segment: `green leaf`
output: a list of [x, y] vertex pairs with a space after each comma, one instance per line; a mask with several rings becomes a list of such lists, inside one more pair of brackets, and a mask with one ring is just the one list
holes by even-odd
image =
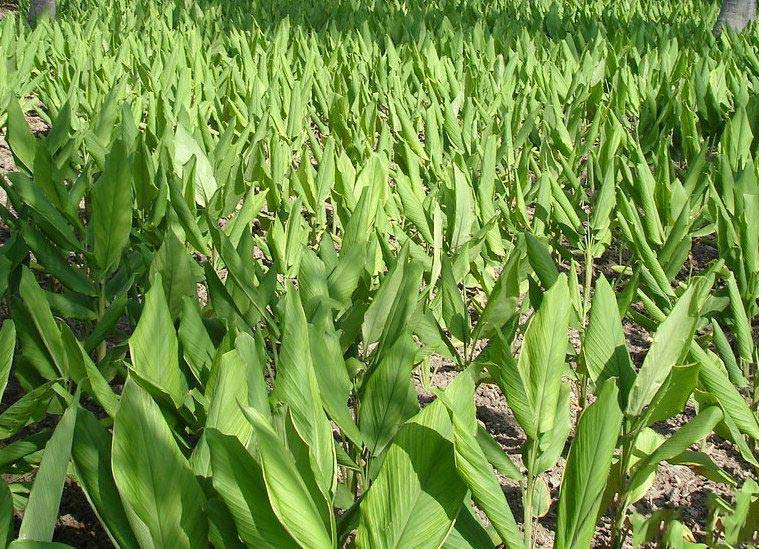
[[556, 408], [553, 428], [539, 436], [535, 443], [539, 449], [539, 456], [531, 472], [534, 475], [540, 474], [553, 468], [564, 451], [565, 444], [573, 426], [570, 411], [570, 385], [562, 381]]
[[240, 408], [240, 404], [248, 404], [248, 375], [247, 368], [254, 365], [246, 364], [238, 349], [233, 349], [222, 356], [216, 371], [216, 379], [206, 421], [206, 428], [214, 428], [223, 434], [237, 437], [243, 444], [247, 444], [251, 433], [250, 425]]
[[377, 477], [361, 502], [361, 513], [356, 542], [357, 548], [384, 548], [437, 547], [446, 539], [466, 495], [466, 485], [458, 476], [451, 437], [451, 425], [447, 410], [440, 402], [434, 402], [401, 427], [387, 453]]
[[[444, 393], [439, 393], [441, 401], [447, 406], [453, 425], [453, 434], [456, 469], [470, 490], [473, 498], [487, 516], [506, 547], [515, 549], [523, 547], [524, 541], [499, 482], [483, 451], [477, 441], [477, 424], [473, 405], [468, 407], [465, 413], [457, 412]], [[474, 382], [466, 372], [460, 375], [462, 379], [459, 385], [469, 400], [474, 401]]]
[[490, 338], [510, 320], [515, 316], [519, 295], [519, 270], [521, 263], [521, 255], [515, 251], [506, 263], [490, 293], [487, 303], [481, 314], [473, 332], [473, 339]]
[[590, 311], [588, 325], [583, 339], [582, 350], [589, 376], [599, 388], [609, 378], [617, 378], [620, 388], [620, 404], [626, 407], [628, 394], [635, 381], [635, 374], [627, 348], [616, 298], [613, 289], [602, 274], [597, 280]]
[[311, 452], [312, 467], [318, 483], [325, 497], [333, 491], [335, 479], [335, 457], [331, 426], [323, 407], [310, 350], [308, 330], [304, 312], [297, 292], [294, 287], [288, 285], [283, 307], [282, 343], [279, 350], [277, 366], [277, 373], [271, 398], [272, 402], [284, 402], [289, 406], [295, 426]]
[[205, 497], [186, 459], [182, 454], [160, 409], [147, 392], [131, 379], [127, 379], [122, 395], [120, 408], [114, 422], [112, 457], [112, 466], [114, 479], [136, 537], [141, 547], [206, 547], [208, 543], [207, 533], [208, 525], [205, 509]]
[[333, 546], [333, 534], [328, 530], [329, 526], [324, 521], [318, 507], [320, 505], [309, 492], [295, 465], [293, 458], [262, 414], [251, 408], [244, 408], [245, 414], [253, 427], [255, 446], [272, 509], [294, 540], [303, 547], [318, 549], [327, 549]]
[[35, 139], [26, 121], [18, 100], [14, 97], [8, 102], [7, 109], [7, 141], [10, 148], [19, 163], [19, 167], [24, 168], [28, 174], [32, 174], [34, 161], [36, 144]]
[[740, 431], [748, 435], [754, 439], [759, 441], [759, 421], [742, 395], [731, 382], [727, 374], [718, 363], [715, 358], [713, 358], [699, 346], [696, 342], [692, 342], [690, 348], [690, 357], [701, 365], [699, 372], [699, 381], [701, 386], [715, 398], [722, 408], [726, 416], [730, 417]]
[[449, 535], [442, 547], [445, 549], [494, 549], [495, 545], [488, 532], [482, 525], [469, 504], [464, 503], [461, 508], [455, 522], [454, 528]]
[[414, 344], [409, 335], [402, 335], [385, 354], [382, 360], [366, 380], [361, 401], [360, 427], [367, 449], [374, 455], [380, 454], [392, 439], [402, 423], [418, 412], [419, 406], [416, 392], [413, 386], [411, 377], [416, 351]]
[[711, 406], [702, 410], [693, 418], [659, 446], [650, 454], [636, 465], [629, 484], [629, 492], [633, 491], [643, 484], [650, 474], [655, 471], [659, 463], [676, 457], [693, 445], [710, 434], [718, 423], [722, 420], [723, 414], [718, 406]]
[[364, 321], [362, 327], [362, 334], [365, 345], [369, 345], [379, 340], [383, 332], [387, 327], [394, 303], [397, 299], [401, 290], [407, 267], [408, 248], [404, 247], [398, 256], [395, 264], [383, 278], [375, 295], [364, 316]]
[[[15, 326], [12, 320], [9, 319], [4, 321], [0, 330], [0, 400], [2, 400], [6, 389], [13, 361], [16, 341], [16, 335]], [[3, 539], [0, 535], [0, 541]]]
[[197, 299], [186, 297], [183, 301], [183, 306], [180, 318], [178, 333], [178, 340], [182, 347], [182, 353], [185, 360], [194, 376], [202, 385], [206, 384], [216, 352], [215, 348], [201, 318]]
[[82, 271], [73, 265], [69, 258], [61, 254], [60, 249], [47, 240], [44, 236], [31, 225], [21, 222], [21, 234], [25, 242], [34, 254], [39, 264], [43, 266], [47, 272], [56, 278], [64, 285], [73, 291], [89, 296], [96, 296], [97, 292], [94, 285]]
[[570, 307], [566, 275], [561, 274], [544, 296], [539, 309], [532, 317], [527, 328], [518, 362], [518, 367], [532, 411], [532, 418], [535, 423], [534, 429], [535, 433], [543, 433], [553, 428], [561, 386], [561, 374], [564, 368], [568, 337], [567, 335]]
[[105, 311], [100, 317], [96, 325], [84, 342], [84, 347], [88, 352], [92, 352], [110, 333], [124, 313], [129, 300], [128, 295], [128, 287], [124, 287], [112, 300], [110, 304]]
[[[537, 439], [538, 435], [537, 428], [538, 422], [534, 414], [533, 407], [528, 395], [526, 387], [527, 382], [517, 364], [512, 354], [509, 346], [503, 339], [503, 335], [499, 333], [490, 343], [487, 349], [487, 356], [484, 363], [488, 371], [504, 394], [507, 402], [519, 424], [529, 439]], [[484, 350], [478, 359], [486, 354]]]
[[454, 277], [450, 261], [445, 254], [442, 259], [441, 282], [442, 306], [442, 315], [448, 329], [452, 335], [466, 346], [468, 345], [470, 337], [469, 316], [459, 288]]
[[20, 540], [51, 541], [54, 533], [62, 493], [71, 452], [73, 436], [77, 415], [77, 402], [68, 407], [55, 429], [54, 433], [46, 445], [29, 497], [20, 528], [18, 536]]
[[161, 277], [156, 276], [150, 289], [145, 296], [145, 301], [139, 321], [129, 341], [129, 347], [134, 371], [141, 379], [169, 395], [177, 409], [181, 407], [188, 389], [186, 381], [179, 367], [178, 354], [178, 341], [164, 293]]
[[589, 546], [593, 535], [615, 447], [620, 431], [623, 416], [617, 401], [619, 391], [611, 379], [604, 383], [599, 392], [597, 400], [583, 411], [578, 424], [577, 433], [571, 446], [560, 490], [558, 509], [558, 520], [555, 544], [557, 548], [583, 548]]
[[38, 337], [56, 368], [59, 374], [65, 377], [69, 375], [67, 359], [60, 331], [56, 324], [44, 293], [30, 270], [24, 267], [22, 271], [19, 287], [19, 292], [36, 330]]
[[123, 252], [128, 242], [131, 230], [133, 205], [131, 177], [131, 167], [127, 147], [121, 140], [116, 140], [113, 145], [106, 159], [105, 167], [100, 177], [95, 183], [91, 192], [92, 228], [94, 242], [93, 246], [94, 256], [102, 277], [104, 278], [118, 267]]
[[205, 432], [209, 446], [213, 473], [212, 479], [215, 490], [222, 498], [233, 518], [240, 538], [248, 547], [298, 547], [297, 543], [288, 533], [279, 521], [269, 501], [262, 468], [245, 448], [237, 438], [225, 435], [214, 429], [210, 429]]
[[111, 435], [90, 411], [80, 408], [77, 413], [71, 456], [77, 479], [93, 509], [110, 537], [120, 548], [137, 548], [139, 545], [133, 533], [115, 483], [111, 469]]
[[475, 219], [474, 212], [475, 208], [473, 192], [472, 186], [458, 165], [454, 163], [453, 168], [453, 181], [455, 200], [454, 207], [454, 211], [450, 217], [452, 221], [449, 233], [449, 239], [451, 250], [456, 250], [465, 244], [470, 240], [473, 226]]
[[530, 233], [524, 233], [528, 259], [530, 264], [540, 280], [544, 288], [548, 289], [551, 288], [558, 278], [559, 273], [546, 245]]
[[30, 419], [38, 416], [46, 410], [51, 400], [53, 386], [57, 381], [50, 381], [46, 383], [38, 386], [31, 390], [10, 406], [0, 415], [0, 440], [8, 438], [14, 435], [19, 431], [26, 426]]
[[667, 378], [671, 370], [682, 358], [689, 348], [699, 317], [699, 297], [702, 286], [699, 282], [694, 282], [678, 300], [670, 313], [660, 325], [656, 332], [652, 343], [630, 391], [626, 412], [629, 416], [639, 416], [655, 395]]
[[696, 363], [682, 366], [674, 366], [667, 380], [654, 398], [651, 406], [646, 415], [646, 424], [650, 425], [656, 422], [671, 418], [684, 411], [688, 401], [697, 385], [700, 367]]
[[480, 425], [478, 426], [476, 437], [479, 445], [481, 449], [488, 461], [499, 473], [507, 478], [520, 482], [524, 480], [524, 476], [519, 469], [506, 452], [502, 449], [500, 445], [486, 429]]
[[7, 545], [13, 533], [14, 523], [14, 511], [12, 495], [8, 485], [5, 481], [0, 481], [0, 543]]
[[212, 167], [205, 153], [198, 144], [192, 135], [183, 124], [178, 123], [174, 139], [174, 169], [177, 175], [182, 177], [185, 165], [194, 157], [196, 161], [195, 166], [194, 195], [197, 202], [200, 206], [205, 206], [217, 190], [218, 186]]
[[40, 187], [27, 177], [19, 173], [11, 173], [6, 176], [12, 183], [12, 190], [16, 192], [23, 205], [29, 206], [31, 215], [46, 235], [64, 250], [82, 250], [82, 245], [69, 222], [64, 216], [46, 196]]
[[348, 407], [348, 401], [353, 387], [342, 355], [339, 338], [332, 327], [327, 328], [326, 322], [318, 326], [309, 324], [309, 339], [316, 377], [325, 409], [333, 421], [339, 426], [341, 431], [357, 445], [362, 445], [362, 436], [355, 423]]
[[187, 253], [185, 247], [176, 237], [170, 229], [165, 235], [163, 243], [154, 257], [150, 269], [150, 277], [154, 278], [156, 273], [160, 273], [162, 283], [172, 319], [176, 319], [182, 310], [184, 298], [197, 298], [197, 293], [193, 262]]

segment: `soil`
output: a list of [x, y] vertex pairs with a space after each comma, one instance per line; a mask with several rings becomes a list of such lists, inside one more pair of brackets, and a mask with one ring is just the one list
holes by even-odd
[[13, 2], [2, 2], [0, 5], [0, 20], [7, 15], [18, 11], [18, 5]]

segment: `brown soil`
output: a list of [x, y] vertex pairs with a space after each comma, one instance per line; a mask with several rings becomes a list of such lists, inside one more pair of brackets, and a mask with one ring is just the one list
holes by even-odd
[[14, 13], [18, 11], [18, 5], [13, 2], [2, 2], [0, 5], [0, 20], [7, 15]]
[[[110, 548], [114, 546], [93, 511], [80, 487], [73, 481], [67, 480], [62, 494], [60, 510], [53, 537], [54, 542], [64, 543], [73, 547], [85, 549]], [[14, 516], [14, 538], [17, 533], [21, 523], [23, 513], [17, 512]]]

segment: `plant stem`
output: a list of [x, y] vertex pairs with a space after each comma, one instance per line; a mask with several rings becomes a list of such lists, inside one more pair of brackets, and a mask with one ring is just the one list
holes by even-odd
[[524, 513], [524, 525], [523, 523], [525, 542], [525, 547], [531, 549], [533, 542], [532, 508], [532, 501], [534, 489], [534, 478], [528, 471], [528, 476], [527, 485], [523, 501]]
[[[101, 282], [100, 287], [98, 298], [98, 322], [101, 320], [105, 313], [106, 309], [105, 284], [104, 282]], [[105, 358], [107, 350], [107, 342], [105, 340], [101, 341], [97, 348], [97, 361], [100, 362]]]
[[535, 482], [537, 478], [533, 473], [537, 456], [536, 446], [532, 445], [528, 451], [527, 482], [526, 488], [523, 500], [524, 529], [525, 547], [531, 549], [534, 547], [533, 526], [533, 501], [535, 486]]
[[623, 536], [624, 522], [629, 503], [627, 489], [628, 491], [627, 473], [635, 447], [636, 441], [644, 425], [644, 421], [639, 419], [630, 432], [632, 436], [622, 444], [622, 454], [620, 458], [620, 480], [619, 499], [616, 507], [615, 516], [612, 532], [612, 546], [619, 549], [623, 546], [625, 536]]
[[591, 297], [590, 295], [592, 283], [594, 267], [594, 259], [592, 254], [593, 238], [588, 238], [586, 242], [586, 254], [585, 277], [583, 291], [583, 327], [587, 326], [587, 317], [589, 312]]

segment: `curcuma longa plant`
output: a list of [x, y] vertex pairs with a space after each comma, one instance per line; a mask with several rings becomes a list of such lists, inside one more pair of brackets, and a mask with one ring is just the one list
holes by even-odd
[[[15, 170], [1, 175], [0, 248], [0, 539], [17, 547], [60, 547], [61, 503], [76, 482], [103, 528], [102, 543], [125, 547], [515, 548], [612, 546], [729, 547], [755, 542], [759, 436], [756, 325], [759, 278], [755, 33], [710, 35], [707, 9], [695, 1], [649, 3], [645, 19], [634, 0], [613, 3], [539, 0], [315, 3], [85, 0], [63, 4], [57, 20], [29, 29], [12, 15], [0, 19], [0, 124]], [[648, 512], [643, 504], [663, 466], [686, 467], [715, 490], [702, 526], [676, 508]], [[496, 395], [514, 429], [517, 451], [507, 448], [480, 406], [484, 390]], [[733, 449], [744, 471], [727, 470], [714, 461], [709, 440]]]

